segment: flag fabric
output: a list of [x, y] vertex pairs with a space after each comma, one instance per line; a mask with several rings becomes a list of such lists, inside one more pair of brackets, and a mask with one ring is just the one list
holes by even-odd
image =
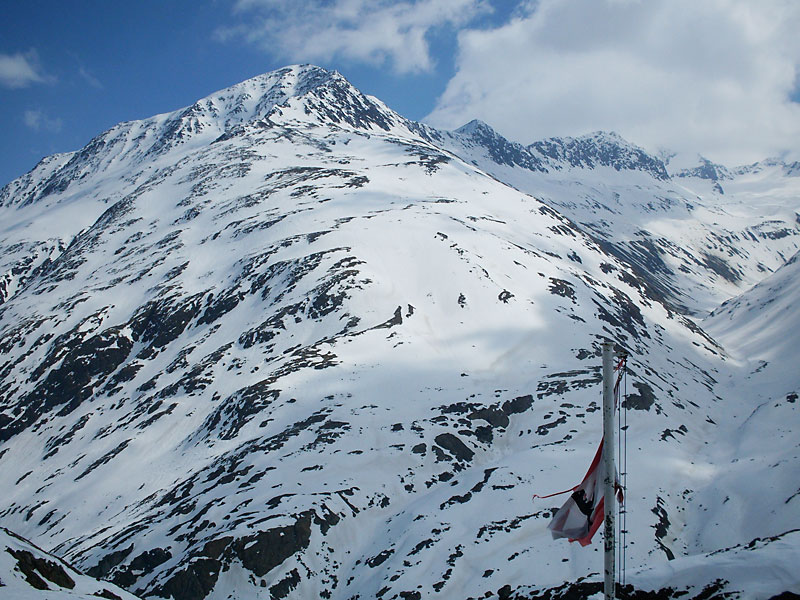
[[[588, 546], [604, 519], [604, 476], [605, 470], [602, 458], [603, 453], [604, 439], [601, 440], [593, 460], [581, 483], [571, 489], [546, 496], [534, 495], [534, 498], [546, 498], [571, 492], [570, 497], [556, 513], [548, 526], [554, 539], [567, 538], [570, 542], [577, 541], [582, 546]], [[618, 373], [613, 390], [615, 410], [619, 404], [620, 386], [625, 370], [627, 356], [622, 356], [614, 370]], [[619, 503], [623, 502], [623, 492], [616, 472], [614, 486]]]
[[604, 467], [602, 463], [603, 441], [601, 441], [594, 458], [585, 476], [579, 485], [573, 488], [571, 496], [557, 512], [548, 526], [554, 539], [567, 538], [570, 542], [577, 541], [583, 546], [590, 544], [593, 536], [600, 526], [604, 518]]

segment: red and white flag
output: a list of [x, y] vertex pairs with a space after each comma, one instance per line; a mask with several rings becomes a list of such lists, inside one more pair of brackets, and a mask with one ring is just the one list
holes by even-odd
[[[604, 518], [604, 467], [602, 463], [603, 442], [602, 439], [588, 471], [580, 484], [573, 489], [570, 497], [557, 512], [548, 526], [554, 539], [567, 538], [570, 542], [577, 541], [583, 546], [590, 544], [593, 536], [600, 526]], [[620, 501], [622, 501], [622, 492], [616, 484]]]

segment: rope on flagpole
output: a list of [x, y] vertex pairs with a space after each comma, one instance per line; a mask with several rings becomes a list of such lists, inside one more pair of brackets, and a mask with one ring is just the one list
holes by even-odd
[[[620, 394], [619, 384], [615, 389], [615, 402], [618, 406], [617, 419], [618, 430], [616, 435], [619, 442], [617, 450], [618, 454], [617, 463], [620, 469], [620, 483], [623, 489], [625, 495], [624, 482], [623, 444], [622, 423], [622, 412], [624, 408], [619, 400], [619, 392]], [[618, 556], [616, 565], [618, 572], [617, 580], [622, 583], [620, 574], [622, 569], [623, 560], [624, 536], [624, 528], [623, 524], [624, 514], [624, 505], [619, 508], [620, 514], [620, 518], [617, 523], [618, 529], [618, 538], [622, 543], [617, 546], [617, 552]], [[622, 379], [622, 371], [619, 372], [618, 381]]]
[[[628, 415], [627, 392], [627, 363], [624, 370], [624, 395], [625, 401], [623, 402], [624, 412], [624, 425], [623, 429], [624, 435], [624, 457], [623, 486], [624, 492], [627, 497], [627, 478], [628, 474], [627, 457], [627, 440], [628, 424], [627, 419]], [[627, 504], [623, 506], [622, 523], [622, 553], [622, 584], [626, 585], [626, 566], [627, 544]]]
[[[627, 402], [627, 354], [623, 354], [620, 358], [615, 369], [618, 373], [614, 388], [615, 404], [618, 408], [618, 437], [620, 441], [618, 449], [618, 462], [620, 470], [622, 497], [627, 497], [627, 413], [628, 409]], [[626, 582], [626, 553], [627, 543], [626, 539], [627, 529], [627, 507], [623, 500], [620, 507], [620, 518], [617, 524], [621, 543], [617, 548], [618, 556], [617, 568], [622, 576], [618, 578], [623, 586]], [[620, 391], [624, 386], [624, 402], [620, 402]]]
[[544, 499], [553, 497], [573, 492], [581, 485], [578, 485], [566, 490], [546, 495], [541, 495], [535, 494], [531, 497], [534, 499], [538, 498], [540, 499]]

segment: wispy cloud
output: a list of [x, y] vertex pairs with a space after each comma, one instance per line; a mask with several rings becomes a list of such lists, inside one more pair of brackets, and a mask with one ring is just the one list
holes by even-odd
[[98, 79], [90, 72], [84, 67], [80, 65], [79, 70], [79, 75], [92, 87], [98, 89], [103, 89], [104, 87], [101, 81]]
[[5, 54], [0, 54], [0, 85], [12, 89], [24, 88], [36, 83], [52, 83], [54, 78], [46, 74], [42, 68], [39, 61], [38, 55], [35, 49], [32, 49], [25, 53]]
[[783, 0], [765, 0], [755, 3], [744, 0], [651, 0], [644, 2], [612, 0], [543, 0], [527, 3], [527, 9], [499, 28], [461, 31], [456, 73], [427, 120], [437, 126], [454, 128], [476, 117], [485, 120], [507, 136], [526, 143], [548, 136], [580, 134], [599, 129], [614, 130], [632, 141], [653, 148], [660, 145], [680, 150], [704, 153], [713, 159], [734, 164], [788, 151], [800, 152], [800, 104], [793, 100], [800, 64], [800, 3]]
[[298, 62], [343, 59], [378, 65], [388, 64], [397, 73], [430, 72], [434, 66], [427, 37], [432, 30], [441, 27], [461, 27], [481, 13], [492, 9], [486, 0], [240, 0], [235, 4], [235, 13], [244, 19], [239, 25], [220, 29], [215, 33], [218, 40], [241, 38], [262, 48], [274, 56]]
[[52, 133], [56, 133], [60, 132], [63, 126], [63, 121], [59, 118], [52, 118], [47, 115], [41, 110], [34, 110], [30, 109], [25, 111], [23, 118], [25, 125], [35, 131], [44, 131]]

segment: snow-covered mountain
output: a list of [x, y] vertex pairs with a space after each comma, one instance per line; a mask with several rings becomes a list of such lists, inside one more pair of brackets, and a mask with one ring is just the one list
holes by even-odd
[[[50, 157], [0, 191], [0, 481], [7, 491], [0, 506], [0, 523], [84, 570], [145, 598], [376, 598], [588, 597], [596, 592], [601, 553], [550, 539], [546, 525], [559, 501], [530, 498], [573, 486], [582, 476], [600, 437], [600, 341], [609, 337], [630, 353], [628, 453], [628, 584], [660, 594], [760, 598], [800, 590], [792, 565], [799, 559], [796, 413], [800, 377], [787, 361], [774, 379], [762, 377], [740, 326], [759, 329], [766, 347], [786, 341], [788, 329], [760, 327], [765, 310], [740, 308], [776, 298], [776, 319], [795, 322], [792, 256], [800, 250], [800, 182], [785, 164], [729, 171], [723, 196], [695, 173], [670, 174], [666, 164], [612, 133], [519, 145], [477, 121], [449, 133], [407, 120], [334, 73], [313, 66], [293, 66], [243, 82], [178, 111], [116, 126], [78, 152]], [[756, 565], [773, 574], [764, 584]]]
[[[509, 143], [485, 125], [472, 123], [447, 138], [447, 148], [461, 156], [468, 155], [471, 163], [504, 182], [549, 203], [599, 241], [604, 249], [633, 266], [641, 284], [679, 312], [702, 317], [731, 296], [741, 293], [784, 264], [798, 249], [798, 181], [790, 174], [792, 166], [773, 160], [737, 169], [735, 174], [698, 156], [697, 168], [683, 168], [670, 178], [665, 163], [614, 134], [596, 133], [579, 138], [553, 139], [527, 146]], [[718, 178], [709, 176], [705, 170], [715, 168], [726, 174], [725, 186], [730, 192], [723, 198]]]

